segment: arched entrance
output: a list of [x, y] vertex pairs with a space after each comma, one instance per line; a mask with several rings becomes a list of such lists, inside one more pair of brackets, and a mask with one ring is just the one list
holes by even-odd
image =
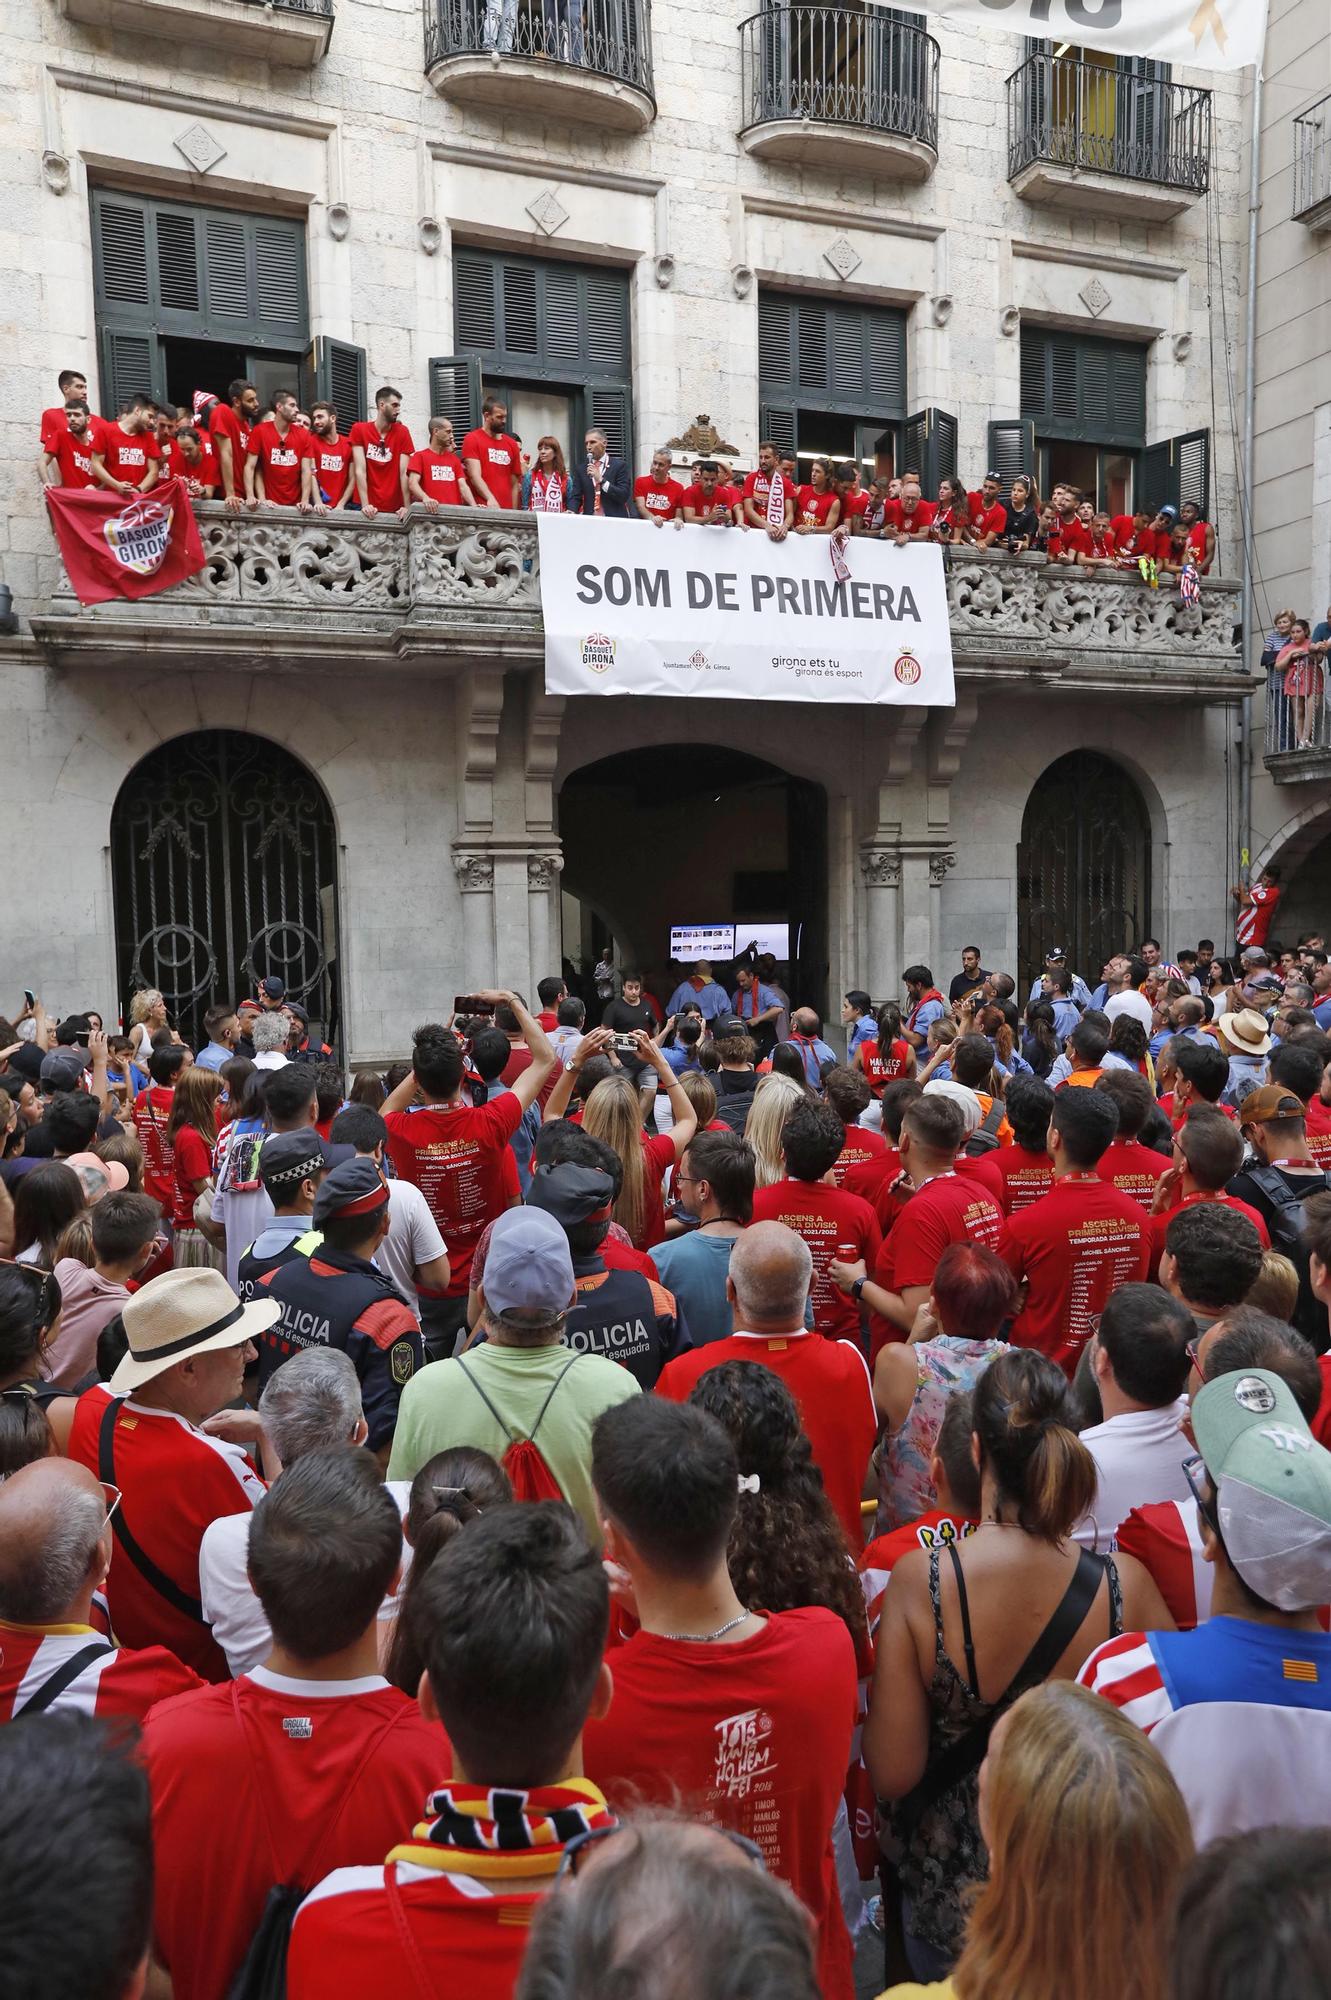
[[[671, 930], [678, 926], [735, 926], [734, 950], [743, 952], [756, 926], [787, 925], [788, 953], [779, 953], [793, 998], [825, 1010], [828, 968], [827, 796], [823, 788], [748, 753], [704, 744], [668, 744], [617, 753], [572, 772], [559, 793], [565, 959], [587, 970], [609, 935], [617, 943], [619, 960], [655, 974], [662, 1000], [671, 991]], [[719, 953], [709, 953], [718, 979], [729, 983]]]
[[1026, 805], [1018, 854], [1018, 955], [1022, 979], [1032, 980], [1053, 944], [1065, 947], [1070, 965], [1094, 984], [1105, 959], [1138, 943], [1149, 930], [1151, 905], [1151, 838], [1148, 811], [1140, 790], [1122, 766], [1098, 753], [1082, 750], [1060, 758], [1037, 780]]
[[332, 1043], [340, 1014], [336, 973], [337, 847], [331, 806], [318, 780], [288, 751], [263, 738], [237, 731], [196, 732], [159, 746], [137, 765], [120, 788], [111, 817], [111, 845], [118, 984], [123, 1008], [136, 987], [159, 987], [183, 1035], [200, 1045], [203, 1014], [211, 1004], [242, 999], [266, 975], [278, 976]]

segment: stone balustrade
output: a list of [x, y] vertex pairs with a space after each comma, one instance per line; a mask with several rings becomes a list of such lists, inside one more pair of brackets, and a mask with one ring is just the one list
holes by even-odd
[[[148, 599], [80, 608], [62, 574], [47, 611], [33, 618], [34, 635], [56, 663], [132, 653], [139, 664], [359, 670], [375, 658], [412, 670], [445, 671], [449, 663], [480, 657], [535, 661], [543, 650], [537, 524], [533, 516], [462, 509], [412, 510], [406, 518], [229, 512], [214, 502], [197, 508], [207, 566], [188, 582]], [[1081, 689], [1118, 689], [1138, 681], [1160, 695], [1223, 690], [1237, 698], [1250, 684], [1234, 644], [1238, 582], [1207, 579], [1198, 602], [1189, 607], [1164, 583], [1152, 590], [1138, 578], [1052, 566], [1042, 558], [985, 551], [948, 553], [947, 587], [958, 679], [1067, 682]]]

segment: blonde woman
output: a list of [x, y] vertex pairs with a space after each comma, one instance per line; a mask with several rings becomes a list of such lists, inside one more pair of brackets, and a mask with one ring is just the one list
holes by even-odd
[[637, 1034], [638, 1056], [635, 1071], [648, 1064], [655, 1069], [670, 1102], [674, 1122], [669, 1133], [649, 1139], [642, 1129], [642, 1106], [637, 1088], [628, 1075], [607, 1077], [596, 1085], [587, 1100], [583, 1118], [583, 1130], [613, 1147], [624, 1167], [623, 1182], [612, 1212], [637, 1249], [648, 1250], [666, 1237], [662, 1176], [682, 1157], [698, 1125], [692, 1104], [655, 1043], [642, 1031]]
[[130, 1003], [130, 1024], [129, 1037], [133, 1045], [133, 1060], [146, 1072], [154, 1034], [168, 1025], [166, 1003], [163, 995], [158, 989], [140, 989], [132, 995]]
[[744, 1127], [743, 1137], [754, 1153], [756, 1165], [756, 1187], [772, 1186], [784, 1178], [786, 1172], [781, 1142], [784, 1126], [793, 1109], [805, 1100], [805, 1091], [789, 1077], [774, 1072], [760, 1078]]
[[961, 1954], [951, 1976], [941, 1984], [896, 1986], [882, 2000], [1119, 2000], [1166, 2000], [1169, 1951], [1176, 1895], [1194, 1849], [1186, 1805], [1160, 1753], [1118, 1710], [1074, 1683], [1054, 1680], [1025, 1694], [995, 1725], [979, 1780], [979, 1820], [990, 1858], [989, 1874], [971, 1903]]
[[217, 1107], [223, 1086], [220, 1074], [191, 1065], [183, 1070], [176, 1085], [166, 1129], [167, 1145], [173, 1155], [176, 1193], [172, 1216], [174, 1235], [174, 1264], [176, 1268], [221, 1267], [208, 1239], [195, 1222], [195, 1204], [200, 1195], [212, 1188], [212, 1158], [217, 1139]]

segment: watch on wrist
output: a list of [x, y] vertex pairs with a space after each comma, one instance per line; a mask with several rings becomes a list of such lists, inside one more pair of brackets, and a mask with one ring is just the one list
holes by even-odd
[[578, 1065], [574, 1059], [568, 1057], [563, 1064], [564, 1073], [570, 1073], [576, 1071]]
[[855, 1279], [849, 1288], [851, 1297], [858, 1303], [861, 1299], [867, 1279], [864, 1275]]

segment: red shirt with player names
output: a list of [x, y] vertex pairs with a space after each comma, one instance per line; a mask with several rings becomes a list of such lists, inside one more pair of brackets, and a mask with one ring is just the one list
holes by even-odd
[[1316, 1163], [1323, 1168], [1331, 1168], [1331, 1105], [1323, 1101], [1320, 1096], [1314, 1096], [1309, 1102], [1306, 1115], [1305, 1136], [1310, 1151]]
[[881, 1160], [891, 1151], [882, 1133], [857, 1125], [848, 1124], [845, 1129], [845, 1143], [839, 1156], [831, 1171], [832, 1185], [843, 1188], [847, 1172], [868, 1162]]
[[1124, 1283], [1144, 1281], [1149, 1262], [1149, 1227], [1139, 1203], [1102, 1181], [1095, 1170], [1071, 1172], [1056, 1183], [1049, 1193], [1006, 1222], [998, 1251], [1018, 1279], [1027, 1279], [1027, 1294], [1010, 1336], [1014, 1344], [1035, 1348], [1053, 1358], [1071, 1376], [1096, 1319], [1113, 1291]]
[[43, 449], [56, 459], [58, 471], [58, 485], [63, 488], [81, 490], [93, 484], [92, 473], [92, 456], [97, 447], [90, 427], [77, 440], [65, 425], [54, 431], [49, 446], [43, 433]]
[[275, 422], [262, 422], [251, 431], [247, 449], [248, 457], [255, 460], [262, 471], [266, 498], [276, 506], [296, 506], [302, 498], [302, 469], [304, 461], [312, 455], [312, 442], [309, 431], [292, 423], [283, 438]]
[[[100, 1384], [78, 1398], [66, 1455], [101, 1477], [101, 1428], [108, 1406], [116, 1410], [112, 1444], [113, 1473], [107, 1475], [121, 1491], [121, 1517], [141, 1549], [187, 1598], [199, 1600], [199, 1547], [204, 1531], [215, 1519], [252, 1510], [264, 1496], [266, 1487], [239, 1446], [214, 1438], [174, 1413], [111, 1397]], [[226, 1657], [205, 1623], [163, 1597], [126, 1555], [117, 1538], [105, 1589], [115, 1635], [126, 1645], [144, 1647], [162, 1643], [207, 1680], [222, 1682], [229, 1678]]]
[[438, 452], [428, 447], [415, 452], [409, 460], [408, 471], [417, 477], [427, 498], [441, 505], [467, 504], [460, 499], [463, 492], [470, 493], [461, 459], [453, 452]]
[[319, 436], [311, 433], [311, 455], [313, 459], [316, 491], [328, 506], [334, 506], [342, 497], [351, 475], [351, 447], [349, 438], [334, 434], [330, 436]]
[[461, 454], [464, 463], [473, 459], [479, 462], [483, 484], [501, 508], [512, 509], [517, 505], [515, 486], [520, 490], [522, 467], [521, 447], [516, 439], [504, 433], [497, 436], [482, 426], [467, 434], [462, 443]]
[[1096, 1171], [1102, 1180], [1131, 1196], [1144, 1210], [1149, 1211], [1158, 1181], [1170, 1169], [1170, 1159], [1165, 1155], [1134, 1140], [1114, 1140], [1101, 1158]]
[[[910, 1195], [888, 1235], [870, 1274], [874, 1283], [899, 1295], [911, 1288], [931, 1285], [941, 1254], [950, 1242], [975, 1242], [997, 1251], [1005, 1218], [988, 1184], [977, 1174], [954, 1169], [929, 1180]], [[870, 1319], [871, 1362], [885, 1344], [906, 1338], [902, 1329], [875, 1312]]]
[[136, 1651], [116, 1647], [91, 1625], [62, 1625], [48, 1628], [0, 1623], [0, 1723], [11, 1721], [75, 1657], [101, 1643], [100, 1649], [53, 1701], [46, 1712], [76, 1712], [88, 1715], [130, 1717], [141, 1720], [155, 1703], [205, 1685], [199, 1676], [163, 1647], [155, 1644]]
[[[219, 469], [219, 484], [223, 489], [223, 498], [230, 493], [243, 494], [243, 468], [248, 449], [250, 430], [249, 422], [229, 406], [219, 403], [212, 406], [209, 419], [209, 428]], [[220, 445], [223, 438], [230, 444], [232, 480], [230, 488], [226, 487], [221, 471], [223, 461]]]
[[908, 513], [900, 499], [889, 501], [885, 510], [884, 525], [894, 533], [912, 536], [926, 536], [934, 521], [937, 512], [936, 503], [921, 498], [914, 509]]
[[698, 1645], [639, 1630], [613, 1653], [614, 1691], [607, 1716], [588, 1722], [583, 1739], [585, 1771], [616, 1806], [634, 1799], [683, 1805], [689, 1816], [728, 1826], [761, 1846], [769, 1873], [788, 1884], [808, 1909], [817, 1928], [819, 1990], [827, 2000], [852, 2000], [854, 1989], [850, 1942], [838, 1892], [831, 1836], [848, 1768], [856, 1716], [857, 1666], [852, 1636], [838, 1617], [819, 1606], [770, 1615], [757, 1633], [733, 1643]]
[[487, 1224], [509, 1207], [517, 1173], [509, 1142], [522, 1120], [522, 1107], [514, 1093], [505, 1089], [483, 1106], [433, 1104], [385, 1114], [389, 1152], [396, 1174], [421, 1189], [449, 1249], [451, 1272], [447, 1297], [464, 1297], [468, 1291], [473, 1251]]
[[1047, 543], [1047, 554], [1051, 559], [1069, 552], [1090, 554], [1091, 550], [1091, 533], [1075, 514], [1065, 519], [1056, 515]]
[[312, 1889], [333, 1869], [379, 1862], [412, 1823], [452, 1753], [437, 1724], [427, 1723], [416, 1702], [377, 1675], [346, 1681], [300, 1681], [259, 1667], [236, 1680], [161, 1704], [145, 1724], [141, 1746], [151, 1791], [156, 1868], [154, 1922], [156, 1953], [170, 1973], [175, 1991], [194, 2000], [223, 2000], [247, 1951], [281, 1862], [281, 1879]]
[[409, 429], [399, 420], [394, 420], [386, 431], [381, 431], [377, 422], [370, 420], [353, 424], [347, 440], [353, 449], [359, 445], [364, 454], [367, 504], [382, 512], [397, 512], [404, 505], [401, 474], [401, 461], [409, 460], [415, 449]]
[[166, 1134], [175, 1092], [169, 1086], [151, 1085], [134, 1099], [133, 1116], [135, 1130], [144, 1154], [143, 1190], [157, 1201], [166, 1215], [171, 1214], [175, 1201], [174, 1150]]
[[99, 450], [108, 473], [115, 479], [141, 486], [150, 464], [160, 461], [161, 453], [156, 437], [148, 430], [131, 436], [116, 422], [105, 426], [99, 445]]
[[754, 1192], [753, 1221], [777, 1220], [802, 1237], [812, 1254], [813, 1272], [810, 1295], [816, 1331], [833, 1338], [858, 1339], [860, 1319], [859, 1303], [835, 1286], [828, 1273], [832, 1260], [862, 1261], [872, 1270], [881, 1246], [881, 1231], [873, 1209], [862, 1198], [835, 1186], [789, 1178]]
[[811, 484], [797, 489], [797, 520], [799, 524], [821, 527], [826, 523], [834, 505], [838, 503], [838, 495], [830, 487], [818, 492]]
[[1047, 1152], [1027, 1150], [1014, 1142], [1011, 1146], [1002, 1146], [976, 1160], [977, 1175], [990, 1184], [1005, 1216], [1020, 1212], [1049, 1191], [1053, 1184], [1053, 1160]]
[[685, 499], [685, 488], [672, 477], [661, 483], [648, 474], [635, 479], [633, 489], [635, 500], [640, 500], [654, 518], [668, 522], [678, 515]]
[[684, 493], [682, 505], [705, 520], [720, 506], [733, 519], [733, 508], [739, 503], [741, 496], [736, 488], [718, 482], [709, 497], [704, 491], [700, 482], [695, 482]]

